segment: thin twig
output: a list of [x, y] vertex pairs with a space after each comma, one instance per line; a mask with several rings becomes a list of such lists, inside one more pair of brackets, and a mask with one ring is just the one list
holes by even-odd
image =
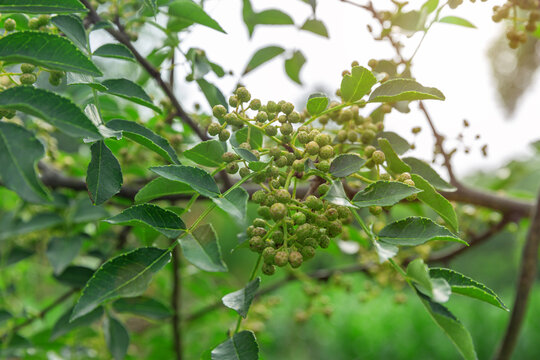
[[173, 286], [171, 300], [171, 304], [173, 311], [173, 315], [171, 319], [173, 334], [173, 341], [176, 360], [181, 360], [183, 351], [182, 332], [180, 321], [181, 303], [182, 305], [181, 293], [182, 287], [180, 270], [180, 256], [178, 247], [175, 247], [172, 252], [172, 264]]

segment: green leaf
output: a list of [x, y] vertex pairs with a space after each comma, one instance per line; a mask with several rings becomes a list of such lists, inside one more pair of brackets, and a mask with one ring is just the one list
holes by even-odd
[[401, 78], [397, 79], [392, 79], [387, 81], [373, 91], [369, 99], [369, 102], [388, 102], [407, 101], [433, 99], [438, 100], [445, 100], [445, 96], [437, 89], [423, 86], [411, 79], [404, 79]]
[[81, 327], [85, 327], [90, 325], [94, 322], [100, 320], [104, 313], [103, 307], [96, 307], [96, 308], [75, 320], [70, 321], [70, 317], [73, 310], [73, 308], [71, 308], [66, 312], [57, 320], [52, 329], [50, 337], [50, 341], [53, 341], [77, 328]]
[[216, 21], [206, 14], [206, 13], [201, 7], [190, 0], [177, 0], [169, 4], [169, 15], [173, 16], [187, 22], [200, 24], [221, 32], [226, 33], [222, 28]]
[[202, 270], [212, 272], [224, 272], [228, 271], [226, 264], [222, 261], [220, 246], [215, 232], [211, 224], [205, 224], [198, 227], [192, 234], [188, 234], [179, 240], [184, 255], [188, 261]]
[[441, 23], [451, 24], [470, 28], [475, 28], [477, 27], [467, 20], [456, 16], [446, 16], [438, 20]]
[[140, 204], [127, 208], [119, 214], [104, 221], [112, 224], [131, 225], [143, 224], [151, 227], [169, 238], [177, 238], [186, 228], [185, 224], [179, 216], [173, 212], [152, 204]]
[[106, 343], [109, 350], [111, 354], [115, 360], [120, 360], [124, 359], [128, 349], [130, 341], [129, 333], [122, 323], [115, 318], [108, 314], [103, 324]]
[[428, 218], [418, 217], [410, 217], [394, 222], [388, 225], [381, 230], [378, 235], [379, 239], [384, 242], [395, 245], [408, 246], [415, 246], [423, 244], [429, 241], [439, 240], [444, 241], [453, 241], [468, 245], [468, 244], [445, 228], [437, 224]]
[[92, 77], [87, 75], [69, 72], [66, 76], [66, 85], [76, 85], [87, 86], [93, 89], [97, 90], [101, 92], [105, 92], [108, 90], [105, 86], [98, 82]]
[[262, 25], [294, 25], [294, 22], [290, 16], [280, 10], [274, 9], [268, 9], [255, 14], [255, 23]]
[[40, 118], [54, 126], [66, 134], [76, 137], [89, 137], [101, 140], [102, 136], [97, 128], [87, 116], [76, 105], [66, 98], [60, 96], [48, 91], [36, 88], [32, 86], [16, 86], [0, 92], [0, 109], [14, 109]]
[[322, 21], [315, 19], [309, 19], [302, 25], [303, 26], [299, 29], [309, 31], [313, 33], [327, 38], [329, 37], [327, 29], [325, 25]]
[[400, 159], [396, 153], [393, 149], [388, 140], [384, 138], [378, 138], [378, 142], [380, 149], [384, 152], [387, 164], [389, 169], [396, 174], [410, 171], [410, 167]]
[[427, 14], [429, 14], [436, 10], [439, 4], [439, 0], [428, 0], [422, 5], [421, 9], [425, 11], [426, 11]]
[[430, 268], [430, 274], [431, 278], [441, 278], [447, 281], [451, 287], [453, 293], [464, 295], [490, 304], [507, 311], [508, 309], [499, 297], [489, 288], [482, 284], [460, 273], [450, 269], [440, 268]]
[[101, 82], [107, 89], [107, 93], [120, 97], [138, 104], [152, 109], [157, 112], [161, 114], [161, 109], [153, 104], [152, 100], [144, 90], [141, 86], [129, 80], [125, 79], [111, 79]]
[[116, 313], [127, 313], [137, 315], [156, 320], [161, 320], [169, 318], [172, 316], [172, 312], [170, 308], [157, 300], [148, 297], [140, 296], [142, 297], [126, 298], [122, 298], [115, 301], [112, 306]]
[[11, 0], [0, 0], [0, 12], [5, 13], [24, 13], [45, 14], [78, 13], [88, 11], [78, 0], [57, 0], [53, 1], [47, 0], [19, 0], [15, 1]]
[[256, 162], [258, 159], [251, 151], [246, 149], [237, 147], [233, 147], [233, 149], [241, 158], [249, 163]]
[[415, 182], [415, 186], [423, 191], [417, 195], [418, 199], [433, 209], [436, 213], [440, 215], [441, 217], [453, 232], [457, 232], [459, 226], [457, 216], [454, 208], [450, 202], [440, 194], [424, 179], [420, 175], [412, 174], [410, 178]]
[[202, 195], [211, 198], [219, 196], [220, 192], [218, 187], [215, 181], [207, 172], [202, 169], [195, 167], [179, 165], [170, 165], [168, 166], [153, 167], [149, 169], [159, 175], [170, 180], [181, 182], [187, 184]]
[[13, 315], [11, 313], [4, 309], [0, 309], [0, 324], [1, 324], [12, 318], [13, 318]]
[[68, 266], [62, 273], [57, 275], [53, 275], [59, 282], [65, 285], [78, 289], [83, 288], [93, 275], [95, 271], [87, 267], [77, 266]]
[[196, 81], [208, 102], [211, 107], [213, 107], [216, 105], [223, 105], [228, 110], [228, 103], [225, 98], [222, 92], [214, 85], [210, 83], [204, 79], [198, 79]]
[[124, 60], [135, 62], [136, 60], [132, 52], [123, 44], [118, 44], [112, 43], [110, 44], [105, 44], [100, 47], [93, 52], [94, 57], [95, 56], [109, 58], [119, 59]]
[[306, 106], [308, 112], [311, 116], [315, 116], [323, 112], [328, 107], [329, 101], [328, 97], [325, 94], [321, 93], [317, 93], [310, 95]]
[[448, 301], [452, 292], [450, 286], [447, 281], [441, 278], [433, 279], [430, 276], [428, 267], [424, 263], [422, 259], [415, 259], [407, 266], [407, 275], [415, 284], [415, 288], [423, 294], [429, 297], [434, 301], [438, 303], [443, 303]]
[[295, 82], [301, 85], [302, 83], [300, 79], [300, 72], [302, 68], [306, 61], [306, 59], [301, 51], [296, 50], [290, 58], [285, 61], [285, 71], [289, 78]]
[[158, 12], [158, 9], [157, 0], [144, 0], [144, 2], [149, 9], [151, 9], [152, 12], [154, 16], [156, 16]]
[[88, 197], [77, 199], [72, 211], [70, 212], [70, 216], [67, 221], [76, 224], [80, 223], [84, 223], [101, 220], [105, 218], [110, 216], [108, 212], [101, 206], [94, 206]]
[[50, 199], [48, 193], [41, 182], [38, 178], [36, 172], [36, 163], [44, 156], [45, 152], [43, 144], [35, 137], [33, 133], [16, 124], [0, 121], [0, 177], [4, 186], [14, 191], [23, 199], [30, 202], [41, 203]]
[[249, 137], [249, 142], [251, 149], [256, 150], [262, 149], [263, 141], [263, 132], [255, 128], [244, 127], [234, 133], [234, 137], [238, 145], [248, 141]]
[[388, 132], [384, 131], [377, 134], [377, 139], [374, 140], [372, 144], [374, 146], [377, 148], [379, 147], [378, 142], [378, 138], [383, 138], [387, 139], [391, 146], [398, 155], [401, 155], [410, 149], [410, 144], [403, 138], [399, 135], [393, 132]]
[[4, 260], [3, 266], [7, 267], [15, 264], [33, 255], [34, 251], [32, 250], [17, 246], [13, 246], [7, 254], [1, 253], [0, 254]]
[[353, 207], [346, 194], [342, 184], [340, 180], [336, 180], [332, 182], [328, 191], [322, 198], [336, 205], [346, 206], [349, 207]]
[[276, 46], [268, 46], [257, 50], [248, 63], [242, 75], [244, 75], [250, 72], [265, 63], [280, 55], [285, 51], [282, 47]]
[[82, 235], [75, 235], [74, 236], [58, 237], [53, 237], [49, 240], [46, 252], [47, 257], [54, 270], [54, 274], [61, 274], [78, 254], [81, 248], [84, 238]]
[[257, 278], [250, 282], [243, 288], [234, 292], [225, 295], [222, 299], [223, 304], [227, 307], [234, 310], [241, 316], [244, 318], [247, 316], [249, 309], [254, 298], [260, 285], [261, 280], [259, 276]]
[[88, 167], [86, 181], [90, 197], [94, 205], [100, 205], [112, 197], [119, 192], [123, 183], [123, 179], [120, 164], [111, 151], [106, 145], [104, 141], [98, 141], [91, 146], [91, 152], [92, 156]]
[[476, 360], [477, 358], [472, 339], [469, 333], [461, 323], [447, 308], [440, 304], [432, 301], [427, 297], [419, 292], [417, 294], [430, 315], [433, 319], [441, 328], [458, 349], [462, 356], [467, 360]]
[[347, 103], [351, 103], [360, 100], [362, 97], [370, 92], [373, 85], [377, 82], [375, 76], [367, 69], [363, 67], [359, 66], [354, 66], [350, 74], [345, 75], [342, 80], [340, 90], [343, 101]]
[[396, 246], [382, 242], [376, 241], [373, 242], [374, 247], [379, 259], [379, 261], [381, 264], [383, 263], [390, 258], [394, 257], [398, 252], [399, 250], [400, 249]]
[[392, 17], [392, 25], [397, 26], [404, 30], [408, 32], [414, 32], [419, 31], [424, 29], [427, 13], [414, 10], [407, 12], [399, 12]]
[[10, 237], [26, 234], [50, 228], [58, 225], [64, 222], [64, 219], [55, 213], [49, 212], [45, 212], [36, 214], [27, 221], [22, 221], [19, 219], [14, 220], [6, 226], [5, 225], [0, 228], [0, 240], [4, 240]]
[[358, 207], [379, 206], [391, 206], [408, 197], [414, 194], [419, 194], [421, 190], [400, 182], [390, 181], [378, 181], [371, 184], [361, 191], [357, 192], [351, 202]]
[[141, 295], [147, 288], [154, 274], [166, 265], [170, 259], [170, 251], [164, 250], [153, 247], [146, 247], [144, 248], [139, 248], [111, 259], [102, 265], [88, 282], [71, 315], [70, 321], [73, 321], [91, 312], [105, 301], [122, 297], [135, 297]]
[[247, 191], [240, 187], [234, 189], [224, 196], [216, 197], [212, 198], [212, 201], [219, 207], [227, 213], [241, 226], [245, 225], [246, 217], [247, 206], [247, 202], [249, 198]]
[[457, 189], [453, 186], [440, 177], [436, 171], [432, 169], [430, 165], [423, 161], [412, 157], [401, 158], [411, 169], [411, 173], [417, 174], [421, 176], [426, 180], [434, 187], [439, 190], [444, 191], [454, 191]]
[[176, 164], [180, 164], [177, 154], [168, 141], [168, 140], [158, 135], [146, 127], [142, 125], [132, 121], [118, 119], [114, 119], [106, 123], [107, 127], [114, 130], [121, 131], [125, 137], [142, 145], [155, 152], [170, 162]]
[[260, 171], [264, 169], [269, 165], [270, 161], [266, 162], [258, 161], [250, 161], [248, 165], [249, 169], [250, 169], [256, 172]]
[[22, 31], [24, 32], [15, 32], [0, 39], [0, 61], [32, 63], [32, 64], [55, 70], [76, 72], [98, 77], [103, 75], [101, 71], [70, 41], [64, 37], [42, 32]]
[[259, 348], [254, 333], [250, 331], [242, 331], [235, 334], [230, 338], [213, 349], [211, 353], [211, 360], [255, 360], [259, 359]]
[[59, 15], [52, 18], [51, 22], [71, 40], [82, 49], [86, 49], [87, 45], [87, 41], [86, 32], [82, 20], [78, 16], [74, 15]]
[[179, 182], [160, 177], [158, 177], [147, 184], [142, 188], [138, 192], [135, 197], [135, 203], [142, 203], [150, 201], [159, 198], [171, 195], [182, 194], [191, 194], [195, 191], [188, 185], [184, 183]]
[[341, 154], [335, 158], [332, 162], [330, 168], [330, 174], [336, 177], [343, 178], [348, 176], [359, 171], [366, 161], [357, 155], [353, 154]]
[[223, 163], [222, 156], [225, 151], [220, 141], [214, 140], [210, 140], [199, 143], [195, 146], [183, 152], [183, 155], [187, 158], [200, 165], [211, 167], [219, 167]]

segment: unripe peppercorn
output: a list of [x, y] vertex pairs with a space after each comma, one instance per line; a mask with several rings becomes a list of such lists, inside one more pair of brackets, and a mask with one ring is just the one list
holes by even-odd
[[330, 145], [326, 145], [321, 148], [320, 147], [319, 155], [321, 159], [328, 159], [334, 156], [334, 150], [332, 146]]
[[301, 250], [301, 252], [303, 259], [308, 260], [314, 257], [315, 255], [315, 249], [311, 246], [304, 246]]
[[322, 209], [323, 205], [323, 203], [320, 199], [313, 195], [311, 195], [306, 198], [305, 203], [307, 207], [313, 210], [318, 210]]
[[222, 160], [228, 163], [236, 160], [240, 158], [239, 157], [237, 154], [230, 152], [225, 152], [222, 156]]
[[322, 235], [318, 240], [319, 246], [324, 249], [324, 248], [328, 248], [328, 247], [330, 243], [330, 238], [326, 235]]
[[290, 166], [291, 166], [296, 159], [296, 158], [295, 154], [288, 152], [286, 152], [284, 156], [287, 158], [287, 165]]
[[284, 135], [288, 135], [292, 134], [293, 130], [294, 130], [291, 124], [289, 123], [285, 123], [281, 125], [280, 130], [281, 134]]
[[374, 131], [368, 129], [363, 132], [361, 136], [361, 140], [363, 144], [369, 144], [374, 140], [376, 135]]
[[386, 114], [391, 112], [392, 110], [392, 106], [389, 104], [385, 104], [381, 105], [381, 111]]
[[212, 110], [215, 117], [220, 119], [224, 117], [227, 113], [227, 112], [226, 108], [222, 105], [215, 105]]
[[285, 102], [285, 103], [281, 105], [281, 110], [284, 114], [288, 115], [292, 113], [294, 109], [294, 105], [293, 104], [289, 102]]
[[255, 118], [257, 122], [263, 123], [268, 120], [268, 115], [267, 113], [263, 111], [259, 111], [256, 116]]
[[413, 187], [415, 186], [415, 182], [411, 179], [407, 179], [402, 182], [405, 184]]
[[239, 167], [238, 163], [234, 162], [232, 162], [227, 164], [225, 169], [227, 173], [232, 174], [238, 173]]
[[220, 141], [227, 141], [230, 137], [230, 131], [227, 129], [222, 129], [220, 132], [218, 137]]
[[276, 250], [272, 247], [267, 247], [263, 250], [262, 255], [265, 262], [265, 263], [269, 264], [273, 264], [275, 255], [276, 255]]
[[21, 64], [21, 71], [24, 73], [31, 73], [35, 70], [36, 66], [32, 64], [24, 63], [25, 64]]
[[280, 267], [282, 267], [286, 265], [288, 263], [289, 259], [289, 255], [284, 251], [277, 251], [274, 257], [274, 264]]
[[249, 241], [249, 246], [252, 251], [259, 252], [263, 250], [264, 246], [264, 242], [260, 236], [253, 236]]
[[38, 29], [40, 25], [39, 24], [39, 20], [37, 18], [33, 18], [28, 21], [28, 25], [29, 29], [34, 30]]
[[282, 167], [286, 166], [288, 162], [287, 159], [288, 158], [284, 156], [280, 156], [275, 162], [276, 166], [281, 168]]
[[244, 167], [239, 170], [239, 175], [243, 178], [244, 178], [250, 175], [251, 172], [249, 168]]
[[351, 142], [356, 142], [358, 139], [358, 134], [353, 130], [349, 130], [347, 133], [347, 140], [349, 140]]
[[261, 101], [258, 99], [254, 99], [250, 101], [249, 108], [253, 110], [259, 110], [261, 107]]
[[237, 97], [233, 95], [231, 97], [230, 95], [228, 102], [231, 107], [236, 108], [238, 106], [239, 102]]
[[334, 237], [338, 235], [342, 232], [342, 223], [338, 220], [336, 220], [329, 223], [327, 228], [329, 237]]
[[314, 141], [321, 147], [325, 146], [330, 144], [331, 140], [330, 136], [327, 134], [321, 133], [323, 134], [317, 134], [319, 135], [315, 136]]
[[275, 272], [275, 266], [270, 264], [266, 264], [266, 263], [262, 265], [262, 272], [266, 275], [270, 276], [274, 274]]
[[368, 62], [368, 66], [372, 68], [373, 69], [378, 65], [378, 61], [375, 59], [370, 59]]
[[300, 114], [298, 112], [294, 111], [287, 115], [287, 120], [292, 123], [296, 123], [300, 122], [301, 118]]
[[297, 136], [298, 141], [302, 144], [305, 144], [309, 142], [310, 141], [308, 133], [304, 131], [300, 131]]
[[348, 134], [347, 131], [343, 130], [339, 130], [336, 137], [338, 142], [345, 142], [347, 139]]
[[321, 184], [317, 189], [319, 195], [321, 196], [325, 195], [328, 191], [330, 187], [326, 184]]
[[296, 212], [292, 217], [293, 220], [296, 225], [301, 225], [305, 223], [306, 222], [306, 218], [305, 214], [301, 212]]
[[320, 149], [318, 144], [314, 141], [311, 141], [307, 143], [305, 147], [306, 152], [310, 155], [316, 155], [318, 154]]
[[340, 219], [344, 219], [348, 218], [351, 214], [351, 212], [349, 208], [345, 206], [338, 206], [337, 208], [339, 217]]
[[371, 158], [372, 155], [376, 150], [375, 146], [369, 145], [364, 148], [364, 154], [367, 158]]
[[213, 122], [213, 123], [210, 124], [208, 128], [208, 134], [212, 136], [218, 135], [221, 131], [221, 125], [218, 123]]
[[8, 19], [6, 19], [4, 23], [4, 29], [8, 32], [15, 30], [17, 24], [15, 20], [10, 18]]
[[410, 180], [411, 178], [411, 174], [407, 172], [403, 172], [405, 173], [400, 174], [397, 179], [398, 181], [403, 182], [406, 180]]
[[330, 166], [331, 166], [330, 162], [327, 160], [321, 160], [321, 161], [315, 164], [316, 168], [321, 171], [326, 173], [327, 172], [330, 170]]
[[370, 206], [369, 209], [370, 213], [377, 216], [377, 215], [381, 214], [383, 209], [382, 208], [381, 206]]
[[273, 113], [277, 113], [279, 111], [278, 106], [274, 101], [268, 101], [267, 106], [266, 104], [267, 111]]
[[282, 203], [288, 203], [291, 199], [291, 194], [285, 189], [280, 189], [276, 191], [275, 195], [277, 200]]
[[283, 219], [287, 214], [287, 208], [284, 204], [280, 203], [274, 203], [270, 208], [270, 212], [273, 219], [277, 221]]
[[239, 101], [242, 103], [248, 102], [251, 98], [251, 95], [249, 91], [244, 87], [239, 87], [236, 91], [236, 95]]
[[276, 136], [278, 131], [276, 127], [272, 125], [265, 127], [265, 132], [267, 136]]
[[303, 257], [301, 253], [297, 251], [293, 251], [289, 254], [289, 258], [288, 259], [290, 264], [292, 268], [296, 268], [300, 267], [303, 261]]
[[331, 221], [336, 220], [337, 220], [339, 215], [337, 209], [329, 207], [325, 212], [325, 215], [327, 219]]
[[380, 180], [387, 181], [391, 180], [391, 178], [390, 174], [386, 173], [382, 173], [381, 175], [380, 173]]
[[34, 84], [37, 80], [37, 76], [32, 73], [25, 73], [21, 75], [20, 75], [19, 79], [21, 83], [22, 84], [26, 85], [30, 85]]
[[270, 208], [267, 206], [260, 206], [257, 211], [258, 215], [266, 219], [271, 219], [271, 217]]
[[295, 171], [299, 172], [303, 172], [305, 168], [305, 162], [302, 160], [295, 160], [292, 165], [292, 167]]
[[380, 164], [384, 163], [385, 159], [385, 153], [379, 150], [375, 150], [377, 151], [374, 151], [371, 157], [374, 163], [376, 164]]

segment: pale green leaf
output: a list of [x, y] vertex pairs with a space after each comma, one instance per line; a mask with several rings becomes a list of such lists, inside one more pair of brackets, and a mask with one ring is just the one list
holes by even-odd
[[307, 103], [306, 108], [308, 112], [311, 116], [315, 116], [323, 112], [328, 107], [329, 101], [328, 97], [324, 94], [320, 93], [316, 93], [311, 95], [310, 95]]
[[71, 40], [81, 48], [86, 50], [87, 44], [87, 38], [85, 29], [81, 19], [75, 15], [59, 15], [51, 18], [51, 22]]
[[341, 96], [344, 102], [351, 103], [359, 100], [365, 95], [369, 93], [372, 87], [376, 83], [376, 79], [372, 73], [367, 69], [363, 67], [359, 66], [354, 66], [352, 69], [351, 74], [346, 74], [343, 78], [341, 84]]
[[308, 31], [313, 33], [327, 38], [329, 37], [327, 29], [325, 25], [322, 21], [315, 19], [309, 19], [302, 25], [303, 26], [299, 29]]
[[205, 141], [199, 143], [195, 146], [183, 152], [183, 155], [187, 158], [200, 165], [211, 167], [217, 167], [223, 164], [222, 156], [225, 151], [223, 147], [222, 143], [216, 140], [211, 140]]
[[371, 206], [391, 206], [410, 196], [422, 192], [419, 189], [400, 182], [390, 181], [378, 181], [371, 184], [361, 191], [357, 192], [353, 198], [352, 203], [359, 208]]
[[169, 4], [169, 15], [177, 18], [183, 21], [190, 23], [195, 23], [200, 24], [221, 32], [226, 33], [220, 25], [213, 19], [197, 4], [190, 0], [176, 0]]
[[332, 162], [330, 167], [330, 171], [331, 175], [341, 178], [346, 177], [359, 171], [365, 163], [366, 161], [357, 155], [353, 154], [341, 154], [335, 158]]
[[236, 311], [240, 315], [244, 318], [246, 318], [248, 311], [260, 285], [261, 280], [259, 276], [257, 278], [250, 282], [243, 288], [234, 292], [225, 295], [222, 299], [223, 304], [227, 307]]
[[228, 271], [226, 264], [222, 260], [220, 247], [217, 236], [211, 224], [200, 225], [191, 235], [190, 233], [179, 240], [184, 255], [188, 261], [202, 270], [212, 272], [224, 272]]
[[451, 24], [470, 28], [475, 28], [477, 27], [467, 20], [463, 18], [455, 16], [446, 16], [438, 20], [441, 23]]
[[267, 62], [280, 55], [285, 51], [282, 47], [276, 46], [268, 46], [257, 50], [248, 63], [243, 73], [244, 75], [248, 73]]
[[380, 231], [378, 235], [380, 241], [395, 245], [408, 246], [415, 246], [423, 244], [429, 241], [437, 240], [459, 242], [463, 244], [468, 245], [465, 241], [461, 240], [458, 236], [452, 233], [444, 227], [440, 226], [428, 218], [418, 217], [409, 217], [389, 224]]
[[110, 79], [102, 82], [102, 85], [107, 88], [107, 93], [120, 97], [138, 104], [152, 109], [157, 112], [161, 114], [161, 109], [153, 104], [152, 100], [144, 90], [141, 86], [129, 80], [125, 79]]
[[369, 102], [388, 102], [407, 101], [432, 99], [439, 100], [445, 100], [444, 95], [436, 88], [425, 87], [411, 79], [406, 79], [401, 78], [397, 79], [392, 79], [387, 81], [374, 90], [369, 98]]
[[432, 169], [430, 165], [423, 161], [412, 157], [401, 158], [411, 169], [411, 173], [417, 174], [423, 177], [427, 181], [434, 187], [439, 190], [446, 191], [454, 191], [457, 189], [440, 177], [440, 176], [436, 171]]
[[158, 177], [147, 184], [142, 188], [138, 192], [135, 197], [135, 203], [142, 203], [150, 201], [158, 198], [165, 197], [170, 195], [185, 194], [191, 194], [195, 191], [188, 185], [184, 183], [179, 182], [160, 177]]
[[289, 78], [298, 84], [302, 84], [300, 77], [300, 72], [302, 68], [306, 61], [306, 59], [302, 52], [297, 49], [290, 58], [285, 61], [285, 71]]
[[211, 355], [211, 360], [255, 360], [259, 359], [259, 348], [254, 333], [250, 331], [242, 331], [235, 334], [212, 350]]

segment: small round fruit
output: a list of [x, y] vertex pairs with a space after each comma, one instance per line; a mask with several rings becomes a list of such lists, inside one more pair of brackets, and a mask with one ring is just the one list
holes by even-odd
[[385, 159], [385, 153], [379, 150], [375, 150], [377, 151], [374, 151], [371, 157], [374, 163], [376, 164], [380, 164], [384, 163]]
[[286, 265], [288, 263], [289, 259], [289, 255], [284, 251], [277, 251], [274, 257], [274, 264], [280, 267], [282, 267]]
[[239, 167], [238, 163], [234, 162], [232, 162], [227, 164], [225, 169], [227, 173], [231, 174], [235, 174], [239, 171]]
[[227, 113], [227, 112], [226, 108], [222, 105], [215, 105], [212, 110], [213, 110], [213, 114], [215, 117], [220, 119], [224, 117]]
[[270, 211], [272, 218], [276, 221], [283, 219], [287, 214], [287, 208], [284, 204], [280, 203], [275, 203], [270, 207]]
[[301, 225], [305, 223], [306, 221], [306, 216], [305, 214], [301, 212], [296, 212], [292, 217], [293, 220], [296, 225]]
[[20, 75], [19, 79], [21, 83], [22, 84], [26, 85], [30, 85], [34, 84], [37, 80], [37, 76], [32, 73], [25, 73], [21, 75]]
[[274, 274], [275, 272], [275, 266], [273, 265], [264, 263], [262, 267], [262, 272], [266, 275], [270, 276]]
[[301, 253], [297, 251], [292, 251], [289, 255], [288, 259], [291, 266], [291, 267], [296, 268], [300, 267], [303, 261], [303, 257]]
[[319, 152], [320, 148], [318, 144], [314, 141], [311, 141], [307, 143], [305, 148], [306, 152], [310, 155], [317, 155]]
[[24, 73], [31, 73], [35, 70], [36, 66], [32, 64], [25, 63], [21, 65], [21, 71]]
[[239, 87], [236, 91], [236, 95], [239, 101], [243, 103], [247, 102], [251, 99], [251, 95], [249, 91], [244, 87]]
[[332, 146], [330, 145], [326, 145], [322, 147], [319, 152], [319, 155], [321, 159], [328, 159], [334, 156], [334, 150]]
[[227, 141], [230, 137], [230, 131], [227, 129], [222, 129], [219, 134], [219, 137], [218, 137], [220, 141]]
[[214, 136], [218, 135], [221, 131], [221, 125], [218, 123], [214, 122], [210, 124], [208, 128], [208, 134], [212, 136]]
[[4, 29], [8, 32], [15, 30], [17, 24], [15, 20], [10, 18], [8, 19], [6, 19], [4, 23]]
[[322, 209], [323, 205], [323, 203], [320, 199], [313, 195], [309, 195], [311, 196], [308, 196], [305, 202], [305, 203], [310, 209], [314, 210], [318, 210]]

